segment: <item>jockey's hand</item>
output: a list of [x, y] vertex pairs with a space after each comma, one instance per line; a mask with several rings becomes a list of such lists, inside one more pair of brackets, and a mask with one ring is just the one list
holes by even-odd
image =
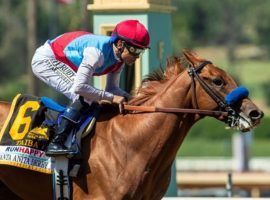
[[124, 109], [124, 103], [126, 103], [126, 98], [121, 96], [114, 95], [113, 100], [113, 102], [112, 103], [120, 105], [119, 106], [120, 113], [122, 113], [123, 115]]

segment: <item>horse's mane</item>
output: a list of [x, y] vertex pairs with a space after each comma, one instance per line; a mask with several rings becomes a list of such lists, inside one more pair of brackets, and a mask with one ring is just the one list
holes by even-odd
[[162, 66], [148, 75], [146, 75], [138, 89], [136, 90], [136, 94], [133, 98], [129, 103], [131, 105], [140, 105], [147, 101], [148, 100], [154, 95], [158, 93], [166, 84], [171, 78], [176, 76], [183, 72], [189, 62], [186, 58], [185, 56], [180, 56], [178, 57], [174, 56], [172, 57], [167, 59], [166, 66], [163, 70]]

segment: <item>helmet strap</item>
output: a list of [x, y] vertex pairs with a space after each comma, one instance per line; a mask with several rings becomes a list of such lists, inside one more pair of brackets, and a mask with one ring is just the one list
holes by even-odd
[[114, 45], [116, 48], [118, 52], [116, 53], [119, 55], [119, 59], [122, 61], [123, 61], [122, 56], [123, 51], [124, 53], [124, 48], [125, 48], [123, 44], [122, 47], [119, 47], [116, 41], [114, 44]]
[[123, 50], [124, 52], [124, 47], [120, 47], [119, 49], [118, 47], [119, 54], [120, 52], [120, 57], [119, 57], [121, 61], [123, 61], [122, 56]]

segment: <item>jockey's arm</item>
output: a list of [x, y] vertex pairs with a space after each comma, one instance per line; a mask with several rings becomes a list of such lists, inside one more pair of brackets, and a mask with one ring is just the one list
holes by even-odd
[[120, 81], [120, 75], [122, 70], [124, 66], [124, 63], [119, 70], [115, 72], [111, 73], [110, 72], [107, 76], [106, 91], [112, 93], [112, 94], [125, 97], [129, 99], [130, 98], [130, 94], [126, 92], [119, 87]]
[[90, 80], [94, 73], [96, 68], [101, 66], [103, 63], [104, 58], [102, 54], [98, 49], [92, 48], [86, 48], [84, 51], [84, 57], [79, 67], [75, 77], [73, 89], [75, 93], [85, 98], [86, 101], [98, 101], [105, 100], [111, 102], [113, 102], [114, 95], [112, 93], [102, 90], [96, 88], [90, 85], [89, 84]]

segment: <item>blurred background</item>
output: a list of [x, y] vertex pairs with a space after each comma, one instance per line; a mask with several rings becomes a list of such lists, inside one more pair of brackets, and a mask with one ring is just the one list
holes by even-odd
[[[181, 196], [226, 196], [233, 185], [233, 196], [270, 196], [270, 126], [270, 44], [270, 0], [209, 0], [205, 1], [199, 0], [171, 0], [172, 5], [178, 9], [172, 13], [172, 35], [173, 55], [180, 55], [183, 49], [190, 49], [194, 51], [201, 57], [209, 59], [216, 65], [224, 69], [234, 76], [240, 85], [244, 85], [249, 88], [251, 97], [264, 112], [265, 116], [260, 126], [250, 133], [240, 135], [237, 131], [225, 129], [225, 125], [211, 118], [206, 118], [195, 125], [190, 132], [179, 151], [176, 161], [177, 185], [179, 189], [177, 194]], [[11, 101], [17, 93], [29, 93], [41, 96], [49, 96], [60, 102], [65, 104], [65, 98], [55, 92], [33, 77], [31, 70], [31, 61], [35, 48], [41, 45], [47, 40], [67, 31], [82, 30], [93, 31], [92, 12], [85, 8], [93, 1], [83, 0], [0, 0], [0, 94], [1, 100]], [[230, 176], [234, 184], [230, 185]], [[212, 181], [210, 177], [216, 177]]]

